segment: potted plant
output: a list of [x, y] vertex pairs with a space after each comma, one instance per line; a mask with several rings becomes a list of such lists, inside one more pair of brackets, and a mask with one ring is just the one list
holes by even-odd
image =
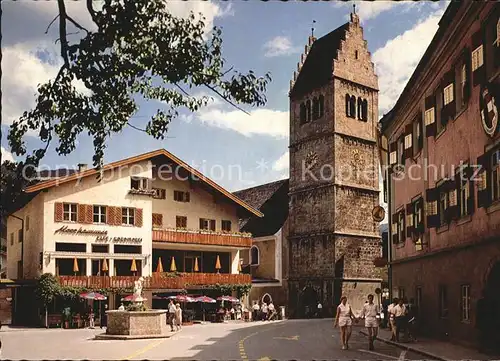
[[63, 309], [62, 313], [64, 324], [64, 328], [68, 329], [69, 327], [71, 316], [71, 311], [70, 307], [67, 307]]

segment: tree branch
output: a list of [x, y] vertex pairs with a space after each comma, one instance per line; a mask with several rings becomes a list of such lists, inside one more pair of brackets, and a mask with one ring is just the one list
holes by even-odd
[[66, 34], [66, 20], [67, 16], [65, 7], [64, 0], [58, 0], [59, 16], [59, 29], [61, 45], [61, 55], [64, 61], [65, 65], [69, 68], [69, 61], [67, 49], [68, 48], [68, 44]]
[[95, 10], [93, 9], [92, 0], [86, 0], [86, 3], [87, 9], [92, 18], [92, 19], [97, 26], [97, 19]]
[[127, 126], [128, 125], [132, 128], [139, 131], [146, 133], [148, 132], [144, 129], [142, 129], [133, 125], [129, 122], [127, 122]]
[[179, 85], [176, 83], [173, 84], [176, 86], [179, 89], [181, 89], [179, 90], [187, 96], [190, 97], [192, 96]]
[[209, 89], [216, 93], [218, 95], [225, 101], [237, 109], [243, 112], [248, 115], [250, 115], [250, 113], [249, 113], [237, 105], [235, 104], [224, 96], [216, 89], [210, 85], [209, 85], [205, 83], [203, 84]]
[[86, 31], [87, 34], [89, 34], [89, 31], [85, 28], [83, 27], [73, 19], [70, 16], [66, 15], [66, 18], [78, 28], [82, 30]]
[[58, 14], [50, 23], [47, 28], [45, 32], [45, 34], [47, 34], [51, 26], [60, 15]]

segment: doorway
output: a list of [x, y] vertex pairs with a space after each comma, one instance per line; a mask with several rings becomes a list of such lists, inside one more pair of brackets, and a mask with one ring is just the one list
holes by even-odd
[[344, 275], [344, 255], [343, 255], [335, 262], [334, 271], [334, 282], [333, 299], [334, 307], [335, 307], [340, 304], [340, 299], [342, 295], [342, 282]]

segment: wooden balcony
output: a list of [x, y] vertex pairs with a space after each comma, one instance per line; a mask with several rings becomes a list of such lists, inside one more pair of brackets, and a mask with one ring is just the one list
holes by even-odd
[[224, 246], [243, 248], [250, 248], [252, 245], [252, 238], [250, 234], [246, 235], [238, 234], [211, 233], [200, 231], [165, 229], [154, 229], [153, 231], [152, 240], [158, 242], [189, 244]]
[[[177, 274], [161, 273], [153, 273], [152, 277], [144, 277], [143, 289], [179, 289], [194, 288], [197, 286], [205, 286], [217, 284], [251, 284], [251, 276], [248, 274], [227, 274], [205, 273], [181, 273]], [[61, 285], [66, 286], [92, 288], [96, 289], [101, 288], [120, 288], [133, 289], [134, 283], [138, 278], [133, 276], [60, 276], [58, 278]]]

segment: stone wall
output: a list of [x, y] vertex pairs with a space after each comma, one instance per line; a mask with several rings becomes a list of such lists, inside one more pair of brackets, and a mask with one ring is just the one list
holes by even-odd
[[150, 311], [138, 312], [116, 311], [107, 311], [108, 319], [108, 325], [106, 331], [107, 334], [114, 335], [128, 335], [132, 336], [145, 335], [160, 335], [167, 334], [168, 332], [166, 321], [166, 310], [152, 310]]
[[306, 234], [313, 231], [318, 232], [332, 232], [334, 224], [334, 197], [333, 186], [331, 185], [326, 187], [308, 190], [290, 196], [289, 227], [289, 231], [291, 235], [295, 235]]
[[334, 237], [331, 235], [320, 235], [316, 236], [311, 236], [289, 239], [289, 254], [290, 260], [289, 264], [290, 274], [290, 278], [305, 277], [321, 277], [324, 275], [333, 275], [335, 259], [335, 250]]

